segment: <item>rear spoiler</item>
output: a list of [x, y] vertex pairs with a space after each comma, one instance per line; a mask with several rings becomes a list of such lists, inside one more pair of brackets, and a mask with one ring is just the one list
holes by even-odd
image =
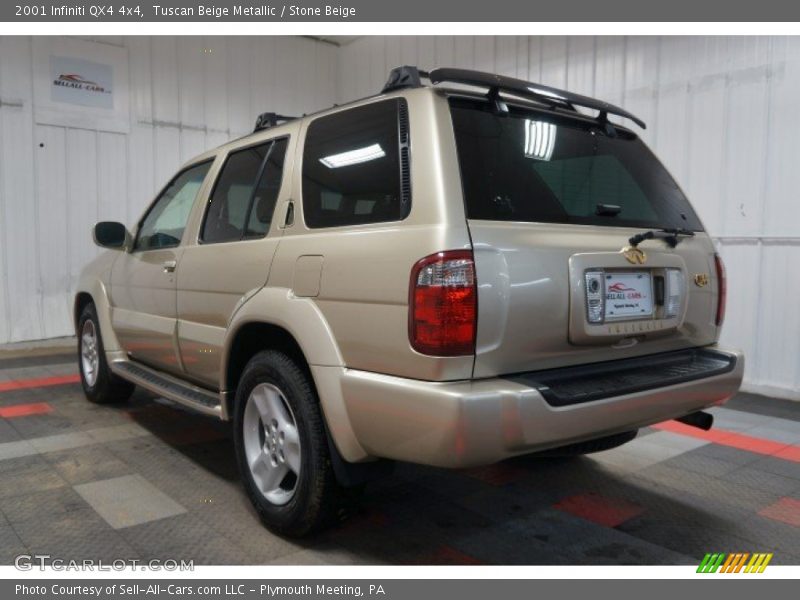
[[411, 66], [393, 68], [383, 92], [410, 87], [421, 87], [421, 78], [426, 77], [434, 84], [447, 82], [488, 88], [488, 96], [502, 111], [504, 107], [498, 95], [503, 92], [521, 97], [528, 98], [551, 105], [561, 105], [574, 110], [578, 106], [598, 111], [597, 121], [604, 125], [608, 124], [608, 114], [629, 119], [643, 129], [647, 129], [645, 122], [626, 110], [609, 103], [597, 99], [544, 85], [506, 76], [459, 68], [439, 68], [426, 72]]

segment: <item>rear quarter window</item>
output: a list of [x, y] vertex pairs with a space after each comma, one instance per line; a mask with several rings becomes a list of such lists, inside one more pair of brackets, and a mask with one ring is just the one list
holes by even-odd
[[310, 123], [306, 136], [303, 154], [302, 192], [305, 223], [310, 229], [395, 221], [403, 220], [408, 214], [410, 206], [410, 185], [407, 180], [409, 156], [408, 152], [407, 109], [403, 98], [373, 103], [319, 118]]

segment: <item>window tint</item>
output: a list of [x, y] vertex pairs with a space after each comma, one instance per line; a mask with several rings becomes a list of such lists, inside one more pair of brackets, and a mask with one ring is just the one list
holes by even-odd
[[145, 250], [174, 247], [179, 245], [193, 204], [200, 188], [211, 165], [211, 160], [204, 163], [191, 167], [175, 177], [152, 206], [144, 218], [139, 229], [134, 250]]
[[234, 241], [247, 237], [260, 237], [267, 233], [280, 186], [287, 140], [283, 139], [236, 151], [230, 154], [218, 178], [208, 205], [200, 239], [206, 243]]
[[245, 226], [249, 201], [264, 159], [272, 143], [268, 142], [260, 145], [231, 153], [228, 157], [215, 184], [207, 209], [201, 235], [201, 240], [207, 243], [221, 242], [241, 239]]
[[309, 127], [304, 147], [303, 166], [303, 204], [305, 221], [308, 227], [317, 228], [402, 220], [407, 216], [410, 206], [410, 198], [408, 180], [408, 134], [405, 101], [391, 100], [351, 109], [313, 121]]
[[[507, 221], [547, 222], [654, 228], [683, 228], [702, 231], [702, 225], [682, 192], [652, 152], [636, 137], [621, 130], [615, 138], [604, 135], [595, 124], [541, 112], [512, 107], [509, 116], [500, 117], [490, 111], [486, 102], [451, 98], [451, 108], [468, 218]], [[618, 214], [597, 215], [600, 203], [620, 208]]]
[[287, 139], [276, 140], [268, 156], [254, 193], [245, 237], [259, 237], [264, 235], [268, 232], [272, 219], [281, 185], [286, 151], [288, 143]]

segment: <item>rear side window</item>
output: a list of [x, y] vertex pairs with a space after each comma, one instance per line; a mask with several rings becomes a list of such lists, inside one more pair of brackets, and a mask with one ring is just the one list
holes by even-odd
[[233, 152], [228, 157], [217, 180], [207, 208], [200, 239], [205, 243], [214, 243], [236, 241], [246, 238], [262, 237], [268, 232], [281, 183], [287, 143], [285, 138]]
[[486, 102], [451, 98], [451, 109], [468, 218], [502, 221], [543, 222], [650, 228], [682, 228], [700, 231], [702, 226], [691, 206], [675, 182], [651, 151], [636, 137], [621, 130], [616, 138], [605, 135], [597, 125], [548, 113], [512, 107], [508, 116], [498, 116], [491, 111]]
[[317, 228], [385, 222], [403, 220], [410, 210], [409, 151], [407, 108], [403, 98], [375, 103], [316, 119], [309, 126], [304, 147], [302, 180], [304, 217], [307, 227]]

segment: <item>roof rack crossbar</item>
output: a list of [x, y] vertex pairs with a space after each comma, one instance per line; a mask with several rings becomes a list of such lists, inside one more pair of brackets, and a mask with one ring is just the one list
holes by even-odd
[[286, 122], [296, 119], [296, 117], [281, 115], [274, 112], [266, 112], [261, 114], [257, 117], [253, 133], [266, 129], [277, 126], [279, 123]]
[[[497, 99], [498, 91], [529, 98], [550, 104], [561, 104], [572, 108], [579, 106], [599, 111], [597, 119], [599, 123], [607, 127], [611, 127], [607, 117], [610, 114], [630, 119], [640, 127], [646, 129], [646, 123], [625, 109], [597, 99], [567, 91], [515, 78], [471, 70], [454, 68], [436, 68], [427, 75], [432, 83], [448, 82], [489, 88], [490, 99]], [[413, 69], [413, 67], [402, 67], [402, 69]]]

